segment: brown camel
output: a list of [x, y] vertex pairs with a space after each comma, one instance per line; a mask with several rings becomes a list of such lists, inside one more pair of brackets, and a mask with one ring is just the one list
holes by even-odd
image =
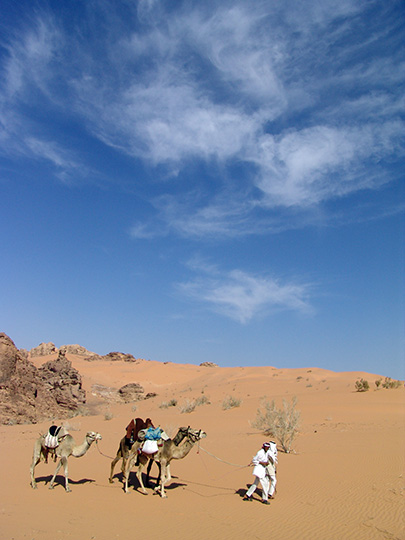
[[[113, 477], [116, 464], [122, 459], [122, 464], [121, 468], [123, 479], [125, 476], [126, 462], [131, 453], [131, 449], [127, 446], [126, 441], [126, 437], [123, 437], [120, 442], [118, 450], [116, 456], [111, 463], [109, 482], [112, 483], [114, 482]], [[186, 436], [188, 428], [184, 427], [180, 427], [177, 433], [173, 439], [173, 443], [177, 446], [181, 443]], [[149, 485], [150, 471], [154, 460], [150, 459], [147, 467], [147, 471], [146, 484]], [[160, 464], [156, 462], [159, 468], [158, 484], [160, 479]]]
[[[63, 464], [64, 468], [65, 478], [65, 488], [66, 492], [70, 492], [68, 480], [68, 459], [70, 456], [77, 457], [81, 457], [86, 454], [86, 453], [94, 441], [102, 440], [101, 434], [91, 431], [86, 434], [86, 435], [82, 444], [76, 445], [74, 438], [68, 434], [65, 435], [61, 438], [59, 446], [56, 447], [55, 454], [60, 459], [50, 483], [49, 489], [53, 489], [56, 476]], [[34, 475], [34, 470], [37, 464], [40, 462], [41, 458], [45, 460], [48, 452], [48, 450], [45, 446], [45, 435], [41, 435], [34, 444], [33, 459], [30, 470], [31, 476], [31, 484], [32, 488], [37, 489], [37, 486]]]
[[[155, 491], [160, 494], [162, 498], [167, 497], [164, 488], [165, 484], [171, 480], [170, 469], [170, 462], [174, 459], [182, 459], [186, 457], [196, 442], [205, 437], [206, 433], [201, 430], [195, 430], [188, 428], [184, 443], [178, 446], [174, 444], [173, 440], [164, 441], [157, 453], [152, 456], [143, 454], [139, 454], [139, 466], [136, 475], [140, 485], [142, 494], [148, 494], [142, 482], [142, 471], [149, 458], [160, 463], [161, 468], [160, 483], [156, 486]], [[138, 456], [138, 450], [142, 443], [137, 441], [131, 450], [131, 453], [127, 460], [126, 468], [124, 476], [124, 491], [128, 494], [128, 483], [129, 473]]]

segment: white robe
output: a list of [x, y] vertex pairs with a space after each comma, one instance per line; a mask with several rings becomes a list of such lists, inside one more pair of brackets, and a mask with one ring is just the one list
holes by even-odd
[[268, 458], [267, 454], [264, 449], [260, 449], [259, 451], [254, 457], [252, 461], [254, 465], [253, 474], [255, 476], [261, 479], [265, 478], [266, 474], [266, 467], [260, 464], [260, 462], [264, 462], [268, 463]]

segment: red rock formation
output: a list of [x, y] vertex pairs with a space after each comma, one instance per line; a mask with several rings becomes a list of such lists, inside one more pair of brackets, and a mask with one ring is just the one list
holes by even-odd
[[48, 362], [38, 369], [18, 351], [13, 341], [5, 333], [0, 333], [0, 423], [4, 424], [25, 423], [33, 423], [47, 419], [69, 417], [86, 399], [84, 391], [81, 387], [81, 379], [80, 375], [62, 353], [56, 360]]

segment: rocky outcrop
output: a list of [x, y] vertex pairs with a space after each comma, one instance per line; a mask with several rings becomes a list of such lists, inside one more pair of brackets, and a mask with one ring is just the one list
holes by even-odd
[[212, 362], [209, 362], [207, 361], [202, 363], [201, 362], [200, 367], [218, 367], [218, 365]]
[[38, 346], [34, 348], [31, 349], [30, 352], [31, 357], [45, 356], [57, 353], [59, 351], [58, 350], [54, 343], [50, 342], [48, 343], [42, 343]]
[[118, 397], [127, 403], [133, 401], [137, 401], [144, 398], [144, 390], [142, 386], [138, 383], [130, 383], [125, 385], [118, 390]]
[[7, 382], [15, 373], [18, 356], [17, 352], [18, 352], [12, 340], [4, 333], [0, 333], [0, 385]]
[[145, 394], [142, 386], [138, 383], [129, 383], [118, 389], [112, 387], [108, 387], [97, 383], [92, 385], [91, 390], [93, 396], [96, 396], [106, 401], [110, 402], [123, 403], [121, 402], [128, 403], [147, 399], [158, 396], [156, 393], [152, 392]]
[[71, 363], [66, 357], [64, 352], [60, 350], [56, 360], [46, 362], [38, 369], [38, 373], [45, 386], [46, 391], [52, 395], [58, 405], [64, 409], [73, 410], [80, 404], [86, 403], [86, 393], [82, 388], [82, 381], [79, 372], [73, 367]]
[[59, 351], [63, 352], [65, 354], [72, 354], [80, 356], [86, 356], [93, 355], [95, 354], [88, 350], [84, 347], [80, 345], [75, 344], [73, 345], [64, 345], [60, 347]]
[[23, 355], [19, 352], [14, 343], [6, 334], [0, 332], [0, 423], [4, 424], [27, 423], [34, 423], [48, 419], [69, 417], [86, 399], [85, 393], [81, 386], [81, 376], [61, 353], [57, 359], [49, 362], [38, 368]]
[[133, 355], [117, 352], [111, 352], [107, 354], [102, 356], [96, 354], [92, 354], [84, 359], [87, 361], [121, 361], [126, 362], [139, 363], [143, 361], [140, 359], [136, 359]]

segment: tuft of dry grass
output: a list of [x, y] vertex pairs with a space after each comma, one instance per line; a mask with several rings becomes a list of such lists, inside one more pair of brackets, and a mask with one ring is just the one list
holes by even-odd
[[196, 407], [196, 403], [195, 401], [191, 401], [187, 399], [180, 407], [180, 413], [190, 413], [194, 411]]
[[222, 404], [222, 408], [223, 410], [227, 410], [238, 407], [242, 404], [242, 400], [233, 396], [228, 396], [223, 400]]
[[196, 406], [206, 405], [210, 404], [209, 398], [207, 396], [203, 395], [199, 397], [195, 400], [196, 402]]
[[159, 406], [159, 407], [164, 409], [172, 407], [175, 407], [177, 404], [177, 400], [173, 398], [171, 400], [167, 401], [163, 401]]

